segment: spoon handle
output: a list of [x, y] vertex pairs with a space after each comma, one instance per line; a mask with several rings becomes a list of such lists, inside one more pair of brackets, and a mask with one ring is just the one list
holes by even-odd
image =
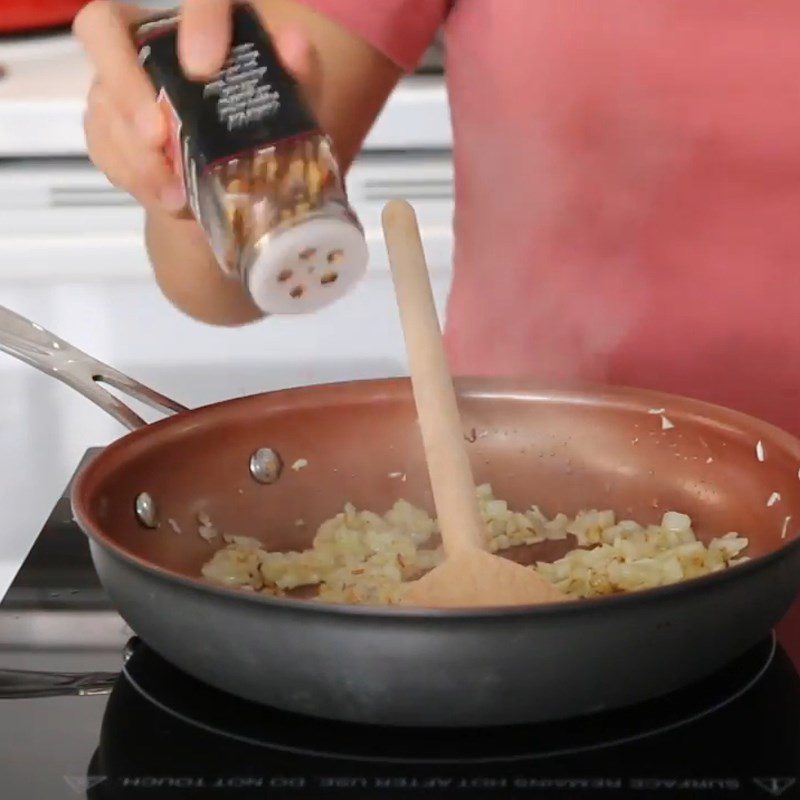
[[448, 367], [416, 216], [411, 206], [405, 201], [390, 201], [383, 210], [383, 226], [408, 357], [412, 384], [431, 484], [444, 546], [448, 557], [463, 549], [485, 549], [482, 523], [477, 502], [472, 472], [463, 441], [463, 431], [453, 384]]

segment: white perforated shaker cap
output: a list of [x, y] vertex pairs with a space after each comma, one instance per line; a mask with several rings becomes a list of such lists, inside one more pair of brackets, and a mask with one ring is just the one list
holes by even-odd
[[332, 217], [312, 218], [278, 233], [265, 242], [259, 255], [248, 271], [248, 287], [254, 302], [267, 314], [301, 314], [319, 310], [344, 296], [365, 274], [368, 258], [367, 246], [363, 235], [357, 226], [345, 219]]

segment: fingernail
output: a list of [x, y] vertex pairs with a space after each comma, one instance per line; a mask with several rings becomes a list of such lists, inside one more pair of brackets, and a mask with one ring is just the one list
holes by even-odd
[[287, 28], [282, 31], [276, 41], [280, 57], [284, 65], [297, 77], [308, 71], [311, 49], [309, 42], [302, 32], [293, 28]]
[[160, 111], [157, 105], [153, 104], [149, 104], [142, 108], [136, 113], [135, 120], [136, 127], [140, 135], [149, 142], [158, 143], [161, 137], [163, 125], [163, 119]]
[[169, 212], [176, 212], [181, 210], [185, 205], [185, 199], [183, 187], [178, 184], [171, 184], [164, 187], [159, 195], [159, 200], [163, 208]]
[[211, 56], [215, 48], [216, 42], [212, 37], [205, 36], [198, 32], [194, 32], [191, 37], [182, 42], [181, 62], [186, 73], [192, 76], [203, 77], [209, 77], [214, 70], [211, 65], [212, 61]]

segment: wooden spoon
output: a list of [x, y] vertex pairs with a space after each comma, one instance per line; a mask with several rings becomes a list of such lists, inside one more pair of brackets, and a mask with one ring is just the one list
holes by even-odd
[[431, 607], [454, 607], [524, 605], [566, 600], [566, 596], [531, 569], [489, 553], [485, 549], [484, 525], [480, 514], [473, 476], [464, 444], [462, 427], [452, 380], [449, 373], [416, 217], [412, 207], [404, 201], [390, 201], [383, 210], [383, 225], [408, 356], [413, 390], [433, 494], [446, 556], [444, 563], [408, 586], [404, 604]]

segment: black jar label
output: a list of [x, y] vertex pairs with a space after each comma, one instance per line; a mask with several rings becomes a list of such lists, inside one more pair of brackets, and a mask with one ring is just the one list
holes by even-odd
[[297, 83], [281, 64], [270, 39], [253, 9], [245, 5], [235, 5], [232, 14], [232, 43], [228, 59], [219, 74], [207, 82], [192, 81], [183, 74], [177, 55], [177, 17], [172, 15], [149, 21], [139, 26], [136, 32], [140, 61], [158, 90], [161, 102], [168, 104], [175, 117], [173, 128], [178, 140], [172, 148], [195, 162], [195, 170], [201, 174], [216, 162], [226, 161], [283, 140], [318, 131], [319, 127], [302, 95]]

